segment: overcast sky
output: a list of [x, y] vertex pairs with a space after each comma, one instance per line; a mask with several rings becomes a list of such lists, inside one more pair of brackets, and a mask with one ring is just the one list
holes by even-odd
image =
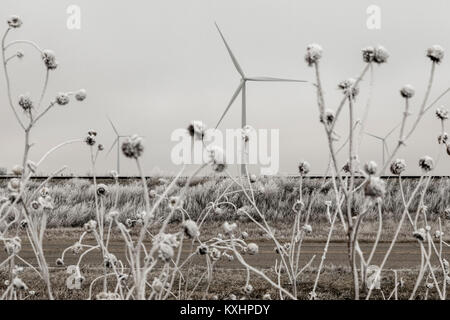
[[[303, 58], [306, 46], [313, 42], [323, 45], [322, 76], [326, 94], [327, 107], [336, 109], [341, 95], [335, 87], [340, 80], [357, 76], [363, 67], [360, 49], [368, 45], [383, 44], [391, 54], [388, 65], [375, 66], [374, 99], [367, 130], [379, 135], [385, 134], [400, 121], [404, 103], [397, 90], [409, 82], [417, 89], [411, 110], [415, 113], [423, 97], [431, 64], [425, 57], [425, 50], [436, 43], [450, 50], [450, 4], [447, 0], [411, 1], [406, 0], [386, 1], [344, 0], [340, 1], [260, 0], [154, 0], [144, 1], [70, 0], [1, 0], [0, 5], [0, 18], [6, 21], [10, 14], [20, 15], [25, 24], [10, 34], [9, 39], [30, 39], [56, 52], [60, 66], [51, 74], [47, 102], [57, 93], [85, 88], [89, 98], [83, 103], [72, 102], [69, 106], [55, 108], [33, 133], [32, 141], [36, 143], [31, 153], [31, 159], [36, 159], [52, 146], [65, 140], [83, 136], [90, 128], [99, 131], [99, 141], [109, 147], [115, 137], [106, 119], [108, 114], [124, 134], [138, 133], [146, 137], [144, 165], [147, 174], [160, 170], [170, 174], [178, 169], [170, 160], [171, 147], [170, 134], [175, 128], [183, 128], [194, 118], [214, 126], [240, 80], [213, 25], [217, 21], [243, 68], [250, 75], [275, 76], [314, 80], [313, 69], [307, 67]], [[280, 173], [297, 173], [297, 162], [304, 158], [312, 164], [312, 173], [321, 174], [327, 163], [327, 149], [323, 127], [319, 125], [314, 88], [302, 84], [250, 83], [248, 89], [248, 123], [256, 128], [280, 129]], [[0, 126], [1, 166], [11, 166], [21, 161], [23, 150], [23, 135], [8, 106], [3, 75], [0, 79]], [[25, 50], [25, 60], [11, 63], [14, 97], [27, 92], [37, 98], [45, 73], [40, 59], [30, 47], [19, 47]], [[398, 154], [409, 163], [408, 174], [417, 174], [417, 159], [426, 154], [435, 157], [437, 150], [436, 138], [439, 132], [439, 124], [432, 111], [426, 116], [406, 149]], [[89, 171], [89, 158], [87, 146], [79, 144], [68, 147], [50, 157], [43, 169], [49, 171], [67, 164], [72, 172], [83, 174]], [[435, 97], [450, 86], [450, 53], [438, 67], [431, 97]], [[381, 161], [380, 142], [366, 137], [360, 154], [361, 160]], [[370, 30], [366, 27], [367, 9], [372, 3], [381, 7], [381, 30]], [[81, 30], [68, 30], [66, 8], [73, 3], [81, 8]], [[240, 106], [237, 102], [222, 124], [222, 128], [237, 128], [240, 124]], [[356, 105], [357, 118], [361, 116], [367, 94], [368, 81], [364, 81]], [[106, 172], [115, 167], [115, 157], [99, 158], [100, 170]], [[436, 174], [450, 174], [450, 157], [445, 155]], [[123, 159], [123, 173], [136, 173], [132, 162]], [[344, 116], [337, 131], [344, 132], [347, 126]], [[450, 107], [450, 95], [440, 102]]]

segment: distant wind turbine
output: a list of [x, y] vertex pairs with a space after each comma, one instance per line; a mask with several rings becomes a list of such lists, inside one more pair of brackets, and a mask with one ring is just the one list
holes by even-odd
[[121, 135], [118, 131], [116, 127], [113, 123], [111, 119], [108, 116], [108, 119], [116, 135], [116, 138], [112, 144], [106, 155], [107, 157], [116, 145], [117, 151], [117, 168], [116, 170], [119, 175], [120, 175], [120, 140], [129, 136], [130, 135]]
[[369, 133], [366, 132], [366, 134], [372, 137], [381, 141], [382, 147], [382, 158], [383, 166], [385, 163], [385, 158], [386, 154], [389, 155], [389, 150], [386, 141], [391, 135], [398, 127], [400, 125], [397, 125], [383, 137], [381, 137], [377, 135]]
[[[241, 123], [242, 129], [247, 125], [246, 108], [246, 87], [247, 81], [262, 82], [298, 82], [302, 83], [309, 82], [304, 80], [286, 79], [270, 77], [250, 77], [246, 76], [243, 70], [239, 64], [236, 58], [216, 22], [215, 25], [222, 39], [234, 65], [234, 66], [241, 77], [240, 82], [236, 90], [232, 96], [225, 110], [219, 120], [216, 126], [216, 130], [220, 124], [234, 102], [238, 95], [242, 92], [242, 98], [241, 107], [242, 105]], [[244, 175], [245, 173], [245, 164], [241, 164], [241, 174]], [[246, 150], [246, 142], [242, 151], [242, 159], [244, 159], [244, 155]]]

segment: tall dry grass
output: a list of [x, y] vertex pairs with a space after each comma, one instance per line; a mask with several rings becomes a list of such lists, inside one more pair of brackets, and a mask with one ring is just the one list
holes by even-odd
[[[95, 218], [94, 197], [94, 186], [91, 181], [82, 179], [73, 179], [65, 181], [54, 181], [49, 184], [50, 193], [54, 201], [54, 209], [48, 216], [48, 227], [52, 228], [75, 227], [80, 227], [90, 220]], [[269, 221], [289, 221], [294, 220], [293, 207], [299, 197], [299, 179], [295, 177], [262, 177], [253, 183], [257, 205]], [[183, 208], [195, 220], [208, 208], [232, 182], [229, 178], [219, 178], [210, 177], [195, 179], [187, 190]], [[119, 202], [116, 210], [120, 212], [119, 221], [125, 223], [127, 219], [136, 219], [138, 213], [144, 210], [145, 202], [142, 192], [142, 186], [140, 181], [129, 180], [117, 186], [113, 184], [108, 185], [109, 192], [104, 201], [106, 210], [112, 210], [116, 196]], [[311, 206], [311, 222], [322, 222], [327, 220], [325, 202], [333, 200], [333, 190], [328, 186], [322, 187], [323, 180], [305, 178], [303, 185], [303, 197], [306, 208]], [[450, 206], [450, 178], [434, 179], [430, 184], [429, 189], [425, 196], [430, 221], [436, 221], [438, 217], [447, 218], [445, 210]], [[399, 191], [398, 180], [394, 179], [387, 179], [387, 195], [383, 204], [383, 211], [386, 219], [399, 219], [402, 209], [401, 195]], [[216, 221], [241, 220], [248, 219], [240, 215], [234, 207], [224, 204], [207, 218]], [[152, 203], [156, 201], [172, 178], [149, 178], [147, 181]], [[157, 210], [157, 216], [164, 217], [169, 211], [168, 198], [179, 193], [186, 181], [180, 180], [163, 203]], [[239, 190], [238, 186], [234, 185], [230, 189], [237, 191], [228, 197], [229, 201], [239, 208], [246, 206], [252, 211], [247, 200]], [[364, 201], [364, 195], [362, 190], [356, 194], [354, 201], [354, 216], [362, 208]], [[418, 180], [410, 179], [404, 181], [404, 190], [408, 197], [417, 185]], [[7, 196], [7, 182], [0, 182], [0, 196]], [[39, 186], [39, 182], [32, 181], [27, 192], [31, 193]], [[416, 211], [419, 204], [419, 198], [415, 198], [411, 206], [412, 211]], [[367, 214], [367, 220], [376, 219], [376, 211]], [[180, 220], [181, 210], [173, 218], [173, 222]], [[253, 217], [258, 218], [255, 212]]]

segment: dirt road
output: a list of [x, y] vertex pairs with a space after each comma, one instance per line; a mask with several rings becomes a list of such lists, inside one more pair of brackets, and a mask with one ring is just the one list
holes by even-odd
[[[386, 266], [388, 268], [404, 269], [417, 267], [420, 263], [420, 250], [417, 243], [412, 242], [396, 244]], [[267, 268], [272, 267], [279, 256], [274, 251], [274, 244], [270, 241], [266, 240], [264, 241], [257, 241], [259, 248], [259, 254], [255, 255], [244, 255], [244, 258], [252, 265], [259, 268]], [[56, 259], [61, 256], [62, 251], [67, 247], [75, 243], [77, 239], [47, 239], [44, 244], [44, 253], [50, 266], [54, 267]], [[325, 263], [326, 265], [347, 266], [347, 247], [346, 243], [338, 242], [332, 242], [329, 247]], [[316, 254], [312, 266], [318, 266], [322, 256], [325, 243], [319, 242], [307, 242], [302, 245], [301, 265], [305, 264]], [[99, 250], [95, 250], [85, 255], [81, 265], [94, 267], [102, 265], [102, 257]], [[30, 244], [27, 240], [23, 240], [22, 249], [19, 255], [27, 261], [36, 266], [36, 260]], [[125, 263], [125, 249], [124, 242], [115, 240], [109, 244], [110, 251]], [[373, 264], [379, 264], [383, 258], [390, 244], [391, 243], [380, 243], [373, 259]], [[223, 258], [215, 265], [220, 268], [233, 269], [242, 268], [238, 261], [230, 261]], [[77, 256], [68, 251], [65, 260], [65, 264], [68, 265], [77, 263], [79, 255]], [[373, 245], [369, 243], [361, 243], [361, 249], [368, 255]], [[186, 256], [191, 252], [191, 244], [185, 243], [182, 256]], [[205, 258], [197, 255], [194, 261], [200, 265], [205, 265]], [[450, 248], [446, 247], [444, 250], [444, 256], [450, 257]], [[6, 254], [2, 249], [0, 255], [0, 262], [6, 258]]]

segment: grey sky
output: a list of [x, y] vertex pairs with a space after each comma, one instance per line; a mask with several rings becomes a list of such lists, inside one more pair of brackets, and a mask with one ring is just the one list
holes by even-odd
[[[359, 74], [363, 67], [360, 50], [367, 45], [383, 44], [391, 54], [388, 64], [375, 67], [374, 99], [367, 130], [382, 136], [399, 122], [403, 109], [403, 102], [397, 90], [403, 85], [410, 82], [417, 90], [411, 111], [416, 111], [423, 97], [430, 67], [424, 50], [436, 43], [450, 50], [449, 2], [445, 0], [415, 1], [382, 1], [344, 0], [340, 1], [250, 0], [175, 0], [128, 1], [83, 0], [1, 0], [0, 17], [5, 22], [11, 13], [19, 15], [24, 21], [23, 27], [12, 33], [9, 39], [30, 39], [56, 52], [60, 66], [51, 76], [46, 102], [58, 92], [86, 88], [89, 98], [83, 103], [72, 102], [69, 106], [56, 108], [34, 132], [33, 139], [36, 144], [31, 154], [31, 159], [36, 159], [52, 146], [67, 139], [83, 136], [91, 127], [99, 132], [99, 141], [108, 147], [115, 137], [106, 120], [107, 113], [125, 134], [137, 133], [146, 136], [145, 169], [149, 174], [158, 168], [165, 172], [174, 172], [178, 168], [170, 163], [170, 134], [174, 129], [186, 126], [190, 120], [200, 119], [210, 126], [215, 124], [236, 87], [238, 77], [213, 24], [218, 22], [244, 70], [251, 75], [277, 76], [313, 80], [313, 69], [307, 67], [303, 59], [305, 47], [315, 41], [323, 46], [322, 76], [326, 91], [326, 107], [336, 108], [341, 95], [335, 87], [339, 81]], [[298, 160], [307, 159], [312, 165], [312, 173], [323, 173], [328, 158], [323, 129], [319, 124], [315, 93], [311, 86], [299, 84], [250, 84], [248, 88], [248, 123], [256, 128], [280, 128], [280, 173], [296, 173]], [[21, 160], [23, 144], [22, 134], [7, 104], [4, 76], [0, 80], [0, 127], [1, 165], [10, 167]], [[432, 110], [425, 118], [406, 149], [398, 154], [409, 163], [408, 173], [416, 174], [418, 158], [426, 154], [435, 157], [437, 150], [436, 138], [439, 132], [439, 125]], [[13, 96], [28, 92], [37, 97], [45, 73], [40, 60], [29, 47], [25, 47], [25, 60], [12, 63], [14, 89]], [[83, 174], [89, 170], [88, 148], [81, 144], [71, 146], [53, 155], [42, 169], [48, 171], [65, 164], [74, 172]], [[435, 97], [450, 85], [449, 54], [438, 68], [431, 97]], [[366, 25], [366, 8], [372, 4], [380, 5], [382, 12], [382, 30], [367, 30]], [[66, 8], [72, 4], [81, 6], [82, 30], [67, 30], [66, 25]], [[380, 143], [367, 137], [360, 154], [362, 160], [381, 160]], [[223, 128], [239, 127], [241, 106], [237, 103], [222, 124]], [[360, 117], [365, 103], [368, 81], [363, 81], [356, 111]], [[114, 156], [107, 159], [101, 157], [99, 166], [104, 173], [115, 167]], [[449, 156], [444, 156], [436, 173], [449, 174]], [[123, 159], [124, 173], [136, 173], [133, 164]], [[338, 131], [345, 132], [347, 118], [342, 118]], [[450, 95], [441, 104], [450, 105]]]

